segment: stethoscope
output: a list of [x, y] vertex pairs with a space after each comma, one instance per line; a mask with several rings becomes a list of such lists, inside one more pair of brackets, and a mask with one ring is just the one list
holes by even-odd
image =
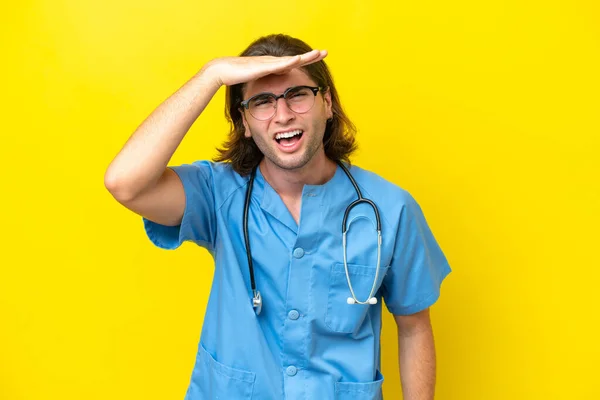
[[[347, 304], [377, 304], [377, 298], [373, 296], [379, 275], [381, 256], [381, 247], [382, 239], [380, 218], [378, 208], [372, 200], [363, 197], [361, 192], [356, 182], [346, 167], [338, 160], [338, 164], [343, 170], [351, 182], [359, 198], [348, 205], [345, 211], [342, 226], [342, 237], [343, 257], [345, 270], [347, 281], [351, 294], [347, 299]], [[347, 220], [350, 211], [357, 205], [362, 203], [368, 204], [373, 208], [376, 217], [378, 241], [377, 256], [377, 266], [374, 281], [368, 298], [364, 301], [359, 301], [356, 296], [351, 282], [348, 270], [346, 246]], [[244, 238], [245, 242], [249, 269], [252, 294], [252, 304], [257, 315], [261, 314], [263, 302], [261, 294], [256, 288], [251, 251], [248, 230], [248, 213], [254, 179], [258, 165], [252, 170], [246, 193], [244, 208], [243, 223]]]

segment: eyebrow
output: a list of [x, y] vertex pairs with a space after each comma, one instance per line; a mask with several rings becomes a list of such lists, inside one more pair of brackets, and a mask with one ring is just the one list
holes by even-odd
[[270, 92], [260, 92], [252, 96], [251, 96], [247, 98], [252, 98], [260, 96], [275, 95], [274, 93]]

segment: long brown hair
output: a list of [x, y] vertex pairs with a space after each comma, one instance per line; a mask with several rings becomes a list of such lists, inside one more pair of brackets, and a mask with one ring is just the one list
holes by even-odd
[[[357, 148], [355, 140], [356, 128], [344, 112], [339, 101], [338, 95], [331, 75], [326, 63], [323, 60], [301, 67], [317, 85], [329, 89], [331, 95], [333, 116], [327, 123], [323, 140], [326, 156], [332, 160], [350, 162], [349, 157]], [[212, 160], [219, 162], [231, 162], [233, 169], [241, 175], [246, 175], [262, 161], [263, 155], [252, 138], [245, 138], [244, 133], [245, 129], [240, 111], [240, 103], [243, 99], [243, 93], [244, 83], [226, 87], [226, 99], [225, 116], [230, 124], [230, 131], [228, 139], [223, 143], [223, 147], [217, 149], [219, 154]], [[239, 56], [292, 56], [302, 54], [312, 50], [305, 42], [284, 34], [272, 34], [253, 41]]]

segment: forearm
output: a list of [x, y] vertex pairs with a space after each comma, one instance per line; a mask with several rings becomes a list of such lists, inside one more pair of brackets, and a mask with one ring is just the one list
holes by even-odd
[[414, 332], [399, 332], [398, 338], [400, 375], [404, 400], [434, 400], [436, 372], [436, 358], [434, 340], [430, 324], [429, 326]]
[[162, 103], [140, 124], [108, 167], [105, 176], [106, 186], [121, 197], [130, 198], [143, 191], [157, 182], [163, 173], [175, 151], [194, 122], [206, 107], [219, 88], [219, 83], [204, 67], [179, 89]]

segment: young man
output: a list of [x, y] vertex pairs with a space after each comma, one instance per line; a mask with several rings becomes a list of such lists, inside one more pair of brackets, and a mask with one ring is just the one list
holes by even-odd
[[[342, 399], [363, 400], [381, 399], [380, 342], [382, 299], [397, 321], [400, 369], [405, 400], [433, 400], [435, 381], [435, 350], [428, 309], [439, 297], [441, 283], [451, 268], [431, 233], [419, 205], [406, 190], [348, 162], [354, 147], [354, 127], [344, 113], [324, 58], [326, 51], [312, 50], [305, 42], [283, 35], [272, 35], [255, 40], [239, 57], [217, 58], [206, 65], [141, 124], [109, 166], [104, 185], [121, 204], [142, 216], [149, 239], [160, 248], [174, 249], [189, 240], [207, 249], [215, 259], [214, 277], [195, 364], [185, 399]], [[171, 157], [187, 132], [222, 84], [227, 86], [227, 115], [233, 129], [216, 159], [167, 168]], [[360, 197], [368, 200], [353, 204]]]

